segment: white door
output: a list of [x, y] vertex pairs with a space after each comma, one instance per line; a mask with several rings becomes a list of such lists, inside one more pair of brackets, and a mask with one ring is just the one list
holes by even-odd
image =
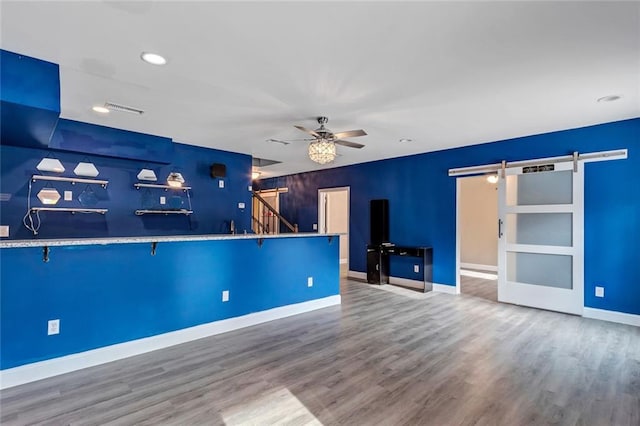
[[583, 311], [583, 165], [580, 161], [575, 172], [573, 162], [550, 165], [507, 168], [505, 179], [500, 179], [499, 190], [498, 301], [580, 315]]

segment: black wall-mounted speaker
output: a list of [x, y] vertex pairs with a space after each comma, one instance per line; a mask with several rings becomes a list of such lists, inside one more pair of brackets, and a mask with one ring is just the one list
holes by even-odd
[[379, 245], [386, 242], [389, 242], [389, 203], [387, 199], [370, 200], [370, 241], [372, 245]]
[[212, 178], [226, 177], [226, 165], [217, 163], [213, 163], [210, 167], [210, 174]]

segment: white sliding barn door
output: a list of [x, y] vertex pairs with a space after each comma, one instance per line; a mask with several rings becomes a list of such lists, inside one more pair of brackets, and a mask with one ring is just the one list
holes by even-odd
[[583, 163], [579, 162], [574, 172], [574, 162], [564, 162], [551, 165], [506, 168], [504, 177], [499, 183], [498, 301], [574, 314], [582, 315], [584, 303], [583, 252]]

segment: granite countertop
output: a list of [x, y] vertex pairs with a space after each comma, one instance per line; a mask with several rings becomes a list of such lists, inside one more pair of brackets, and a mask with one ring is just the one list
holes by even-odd
[[328, 237], [329, 236], [336, 236], [340, 234], [298, 233], [286, 233], [284, 234], [234, 234], [185, 235], [167, 236], [116, 237], [102, 238], [70, 239], [52, 239], [10, 240], [0, 241], [0, 248], [9, 248], [55, 246], [94, 245], [123, 244], [160, 242], [210, 241], [215, 240], [267, 239], [274, 238]]

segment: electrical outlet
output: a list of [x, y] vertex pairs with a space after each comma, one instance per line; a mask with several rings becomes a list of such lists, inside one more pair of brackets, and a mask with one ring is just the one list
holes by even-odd
[[595, 286], [595, 296], [598, 297], [603, 298], [604, 296], [604, 287]]
[[222, 293], [222, 301], [224, 302], [228, 302], [229, 300], [229, 292], [228, 290], [224, 290]]
[[415, 264], [414, 267], [414, 273], [419, 273], [420, 271], [419, 265], [417, 264]]
[[238, 202], [238, 208], [240, 209], [244, 209], [245, 207], [245, 203], [240, 202], [239, 204]]
[[313, 230], [318, 230], [318, 226], [317, 223], [314, 223], [312, 227], [313, 227]]
[[64, 191], [64, 201], [72, 201], [73, 199], [73, 195], [72, 191]]
[[161, 205], [165, 205], [166, 203], [166, 198], [165, 196], [161, 196], [160, 199], [160, 203]]
[[218, 183], [219, 188], [224, 188], [225, 184], [224, 185], [224, 180], [219, 180]]
[[53, 320], [49, 320], [48, 323], [48, 329], [47, 334], [50, 335], [56, 335], [60, 333], [60, 321], [59, 319], [55, 319]]
[[312, 287], [313, 285], [313, 277], [308, 277], [307, 281], [307, 285], [308, 287]]
[[9, 237], [9, 226], [5, 225], [4, 226], [0, 226], [0, 237]]

